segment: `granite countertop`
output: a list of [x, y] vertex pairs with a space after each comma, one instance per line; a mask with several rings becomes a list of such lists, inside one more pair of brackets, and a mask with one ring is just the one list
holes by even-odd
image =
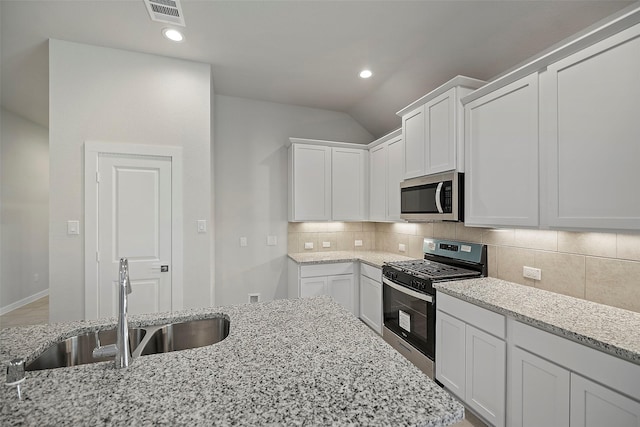
[[388, 252], [376, 251], [327, 251], [325, 252], [312, 252], [292, 253], [288, 254], [288, 257], [300, 264], [319, 264], [326, 263], [349, 262], [359, 261], [380, 268], [385, 262], [400, 261], [415, 259], [410, 257]]
[[437, 283], [433, 286], [439, 291], [488, 309], [511, 317], [517, 320], [635, 363], [640, 365], [640, 313], [630, 311], [526, 286], [520, 285], [494, 278], [485, 278]]
[[[15, 388], [1, 387], [0, 414], [3, 425], [301, 425], [404, 425], [441, 426], [453, 424], [463, 418], [464, 410], [460, 404], [349, 312], [327, 296], [184, 311], [180, 313], [130, 316], [130, 326], [165, 323], [171, 321], [226, 316], [230, 321], [230, 334], [226, 339], [214, 345], [193, 349], [139, 357], [127, 369], [115, 369], [113, 361], [66, 368], [28, 372], [22, 387], [24, 401], [18, 401]], [[114, 319], [104, 321], [78, 322], [5, 329], [0, 332], [0, 357], [4, 363], [15, 356], [31, 360], [52, 342], [78, 333], [113, 326]]]

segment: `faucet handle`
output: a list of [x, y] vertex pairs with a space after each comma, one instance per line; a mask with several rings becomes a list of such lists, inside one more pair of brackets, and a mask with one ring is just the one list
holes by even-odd
[[25, 376], [24, 359], [12, 359], [8, 364], [6, 368], [6, 386], [13, 386], [17, 387], [18, 398], [21, 400], [21, 389], [20, 387], [21, 383], [25, 381]]

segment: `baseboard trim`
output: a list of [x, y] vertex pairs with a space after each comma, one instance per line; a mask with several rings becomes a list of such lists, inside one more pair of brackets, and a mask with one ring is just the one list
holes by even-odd
[[44, 297], [49, 295], [49, 288], [30, 296], [0, 308], [0, 315], [6, 314], [14, 310], [24, 306], [37, 300]]

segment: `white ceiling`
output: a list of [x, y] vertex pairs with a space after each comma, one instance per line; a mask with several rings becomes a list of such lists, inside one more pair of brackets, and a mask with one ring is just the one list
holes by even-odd
[[[44, 126], [48, 126], [48, 60], [47, 39], [52, 38], [181, 58], [212, 64], [214, 93], [347, 112], [377, 138], [399, 127], [400, 121], [395, 112], [458, 74], [488, 80], [563, 39], [632, 3], [631, 1], [603, 0], [526, 1], [522, 0], [482, 1], [405, 1], [401, 0], [367, 1], [292, 0], [288, 1], [263, 0], [259, 1], [182, 0], [186, 40], [178, 45], [162, 39], [161, 31], [166, 25], [151, 21], [142, 0], [0, 1], [1, 70], [1, 100], [4, 107]], [[369, 80], [358, 79], [357, 74], [363, 67], [370, 67], [375, 75]]]

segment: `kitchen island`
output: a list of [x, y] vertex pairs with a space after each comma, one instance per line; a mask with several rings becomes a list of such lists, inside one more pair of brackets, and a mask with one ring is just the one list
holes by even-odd
[[[326, 296], [184, 311], [179, 313], [130, 316], [130, 327], [184, 320], [226, 316], [230, 321], [230, 335], [218, 344], [194, 349], [138, 357], [127, 369], [115, 369], [112, 361], [66, 368], [28, 372], [23, 387], [23, 401], [18, 401], [15, 388], [3, 387], [0, 416], [4, 425], [367, 425], [400, 425], [445, 426], [463, 420], [463, 406], [426, 376], [350, 313]], [[77, 322], [6, 329], [0, 332], [0, 357], [5, 365], [12, 357], [23, 357], [28, 363], [53, 342], [83, 332], [113, 327], [115, 318], [101, 321]]]

